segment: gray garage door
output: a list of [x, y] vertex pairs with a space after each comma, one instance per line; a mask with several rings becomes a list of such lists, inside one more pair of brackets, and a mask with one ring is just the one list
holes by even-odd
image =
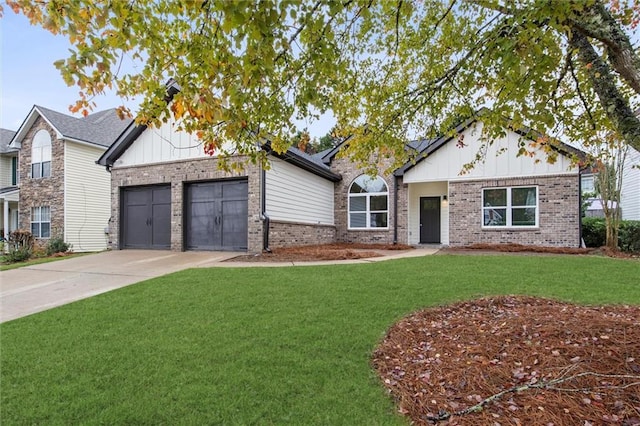
[[169, 185], [149, 187], [129, 188], [124, 189], [122, 199], [122, 248], [155, 249], [170, 249], [171, 235], [171, 190]]
[[247, 180], [232, 180], [189, 184], [186, 191], [186, 225], [185, 232], [186, 248], [194, 250], [221, 250], [234, 251], [247, 249], [248, 213], [248, 189]]

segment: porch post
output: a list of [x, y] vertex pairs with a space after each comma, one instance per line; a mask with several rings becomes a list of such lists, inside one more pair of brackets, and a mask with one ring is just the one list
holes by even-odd
[[2, 199], [3, 207], [3, 225], [4, 233], [3, 238], [4, 236], [5, 241], [8, 240], [9, 232], [9, 201], [5, 198]]

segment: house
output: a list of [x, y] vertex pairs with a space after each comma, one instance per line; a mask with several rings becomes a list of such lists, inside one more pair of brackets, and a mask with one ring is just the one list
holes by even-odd
[[[640, 220], [640, 153], [631, 146], [626, 146], [626, 151], [623, 164], [622, 182], [620, 194], [620, 202], [621, 216], [622, 220]], [[596, 187], [597, 173], [590, 169], [588, 169], [581, 174], [581, 192], [585, 199], [586, 208], [585, 217], [595, 217], [604, 218], [603, 200], [599, 195]], [[607, 203], [609, 209], [613, 209], [617, 208], [617, 204], [613, 201], [608, 200]]]
[[629, 146], [624, 162], [622, 184], [620, 198], [620, 204], [622, 211], [622, 220], [640, 220], [640, 152]]
[[509, 129], [488, 147], [484, 161], [466, 174], [460, 173], [466, 163], [472, 161], [481, 145], [482, 121], [468, 120], [455, 130], [466, 140], [463, 149], [454, 136], [419, 142], [409, 145], [418, 158], [390, 174], [373, 177], [363, 174], [347, 159], [337, 156], [340, 146], [312, 156], [293, 148], [282, 154], [271, 152], [267, 143], [264, 147], [269, 155], [270, 169], [249, 165], [241, 172], [226, 172], [218, 169], [218, 159], [206, 154], [195, 136], [179, 131], [175, 122], [170, 121], [157, 129], [131, 124], [99, 160], [111, 172], [111, 201], [110, 246], [117, 249], [140, 248], [183, 250], [244, 250], [258, 252], [268, 248], [290, 245], [345, 242], [465, 245], [476, 243], [516, 243], [537, 245], [578, 247], [580, 243], [579, 168], [570, 160], [576, 150], [562, 145], [555, 163], [548, 163], [544, 155], [517, 156], [523, 134]]
[[18, 228], [18, 202], [19, 198], [18, 177], [18, 150], [9, 147], [9, 144], [16, 132], [6, 129], [0, 129], [0, 202], [1, 206], [0, 211], [0, 228], [3, 230], [0, 233], [1, 238], [7, 239], [10, 232]]
[[77, 118], [35, 105], [10, 141], [9, 148], [19, 151], [18, 171], [17, 178], [20, 184], [18, 227], [30, 230], [39, 241], [45, 242], [50, 238], [58, 236], [71, 245], [74, 251], [98, 251], [107, 248], [107, 229], [110, 213], [110, 174], [94, 163], [132, 120], [121, 120], [114, 109], [94, 113], [82, 118]]

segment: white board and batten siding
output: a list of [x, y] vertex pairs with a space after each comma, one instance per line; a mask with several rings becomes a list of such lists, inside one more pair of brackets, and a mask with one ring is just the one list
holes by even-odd
[[278, 159], [270, 158], [271, 168], [266, 171], [266, 210], [271, 220], [300, 223], [334, 225], [334, 186], [332, 182]]
[[[412, 245], [420, 244], [420, 197], [440, 197], [448, 194], [448, 182], [428, 182], [426, 183], [418, 183], [409, 185], [408, 190], [408, 242]], [[440, 211], [440, 243], [443, 245], [449, 245], [449, 204], [441, 202]]]
[[208, 157], [205, 153], [201, 142], [195, 135], [182, 131], [178, 131], [175, 122], [171, 121], [163, 124], [160, 128], [147, 128], [120, 157], [113, 166], [116, 167], [124, 167], [181, 160], [185, 160]]
[[625, 161], [622, 181], [621, 196], [622, 220], [640, 220], [640, 152], [629, 146]]
[[495, 140], [491, 145], [487, 146], [483, 161], [479, 161], [474, 168], [461, 175], [464, 165], [472, 162], [481, 147], [482, 123], [474, 125], [462, 131], [464, 146], [460, 147], [455, 140], [451, 140], [405, 173], [403, 182], [408, 183], [505, 178], [510, 178], [520, 176], [539, 176], [577, 173], [577, 167], [571, 164], [571, 159], [559, 154], [556, 162], [552, 164], [547, 161], [546, 155], [542, 152], [536, 153], [535, 157], [524, 156], [518, 156], [520, 135], [508, 130], [505, 136]]
[[65, 145], [64, 158], [65, 179], [64, 184], [64, 210], [65, 214], [64, 233], [64, 240], [72, 245], [72, 250], [77, 252], [98, 251], [106, 249], [108, 236], [105, 232], [110, 216], [110, 175], [103, 166], [95, 164], [96, 160], [104, 153], [106, 149], [67, 141]]

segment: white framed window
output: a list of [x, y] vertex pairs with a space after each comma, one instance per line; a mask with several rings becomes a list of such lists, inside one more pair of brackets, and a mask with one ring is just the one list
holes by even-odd
[[388, 228], [388, 187], [384, 179], [378, 176], [374, 178], [366, 175], [361, 175], [354, 180], [350, 186], [348, 197], [348, 229], [383, 229]]
[[594, 194], [596, 193], [595, 184], [595, 176], [592, 174], [586, 174], [581, 176], [581, 186], [582, 194], [588, 193], [592, 193]]
[[46, 206], [40, 206], [38, 207], [32, 207], [31, 212], [31, 232], [34, 237], [41, 238], [50, 238], [51, 234], [50, 225], [50, 207]]
[[31, 153], [31, 177], [35, 179], [49, 177], [51, 176], [51, 138], [47, 130], [42, 129], [36, 133], [33, 139]]
[[523, 228], [538, 227], [539, 208], [538, 207], [538, 186], [531, 186], [529, 187], [515, 187], [487, 188], [483, 189], [482, 198], [483, 227], [488, 228], [497, 228], [504, 227]]

